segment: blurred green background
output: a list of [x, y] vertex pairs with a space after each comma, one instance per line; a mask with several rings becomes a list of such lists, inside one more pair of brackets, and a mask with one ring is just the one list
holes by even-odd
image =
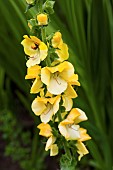
[[[87, 144], [90, 154], [83, 158], [81, 162], [78, 165], [78, 170], [112, 170], [113, 166], [113, 0], [56, 0], [55, 9], [55, 14], [51, 18], [50, 26], [48, 29], [48, 33], [55, 31], [60, 30], [63, 35], [64, 41], [68, 44], [70, 51], [70, 60], [75, 67], [75, 72], [78, 73], [81, 86], [77, 91], [79, 96], [74, 102], [74, 107], [79, 107], [86, 112], [89, 120], [82, 125], [89, 130], [88, 131], [92, 138]], [[27, 14], [24, 13], [26, 7], [25, 0], [0, 0], [0, 58], [0, 141], [0, 169], [3, 170], [7, 169], [16, 170], [56, 170], [58, 167], [58, 158], [49, 158], [47, 153], [43, 150], [45, 144], [42, 138], [38, 136], [38, 131], [36, 127], [39, 121], [37, 117], [35, 117], [31, 110], [30, 106], [34, 96], [29, 94], [30, 84], [24, 79], [26, 72], [24, 48], [20, 45], [24, 34], [29, 34], [29, 30], [27, 26], [27, 19], [30, 19], [36, 11], [35, 9], [31, 9]]]

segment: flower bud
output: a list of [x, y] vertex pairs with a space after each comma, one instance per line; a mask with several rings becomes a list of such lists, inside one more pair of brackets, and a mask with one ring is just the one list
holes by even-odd
[[36, 1], [34, 0], [26, 0], [27, 4], [31, 5], [32, 4]]
[[41, 14], [37, 15], [37, 17], [38, 25], [47, 25], [48, 23], [48, 19], [47, 14]]
[[54, 48], [58, 48], [58, 47], [62, 42], [63, 44], [62, 37], [62, 36], [60, 32], [56, 32], [53, 37], [52, 40], [52, 45]]

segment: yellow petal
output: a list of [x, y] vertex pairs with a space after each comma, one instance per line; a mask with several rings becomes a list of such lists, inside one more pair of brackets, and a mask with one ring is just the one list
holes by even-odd
[[56, 138], [56, 136], [55, 138], [52, 134], [52, 136], [50, 136], [46, 143], [46, 145], [45, 150], [48, 151], [51, 147], [54, 142], [55, 144]]
[[58, 61], [63, 62], [63, 61], [68, 59], [69, 57], [68, 48], [67, 44], [63, 43], [57, 47], [60, 48], [55, 51], [55, 52], [58, 56], [58, 58], [59, 56]]
[[36, 44], [39, 45], [41, 42], [42, 41], [35, 36], [30, 36], [31, 40]]
[[89, 152], [83, 143], [78, 141], [76, 144], [78, 154], [79, 154], [78, 160], [80, 161], [83, 156], [89, 153]]
[[40, 123], [42, 124], [40, 124], [36, 127], [40, 129], [40, 133], [39, 134], [46, 137], [50, 137], [52, 134], [52, 129], [50, 125], [48, 124]]
[[90, 140], [92, 138], [87, 134], [87, 130], [83, 128], [81, 128], [79, 129], [80, 133], [80, 137], [79, 141], [84, 142], [82, 141]]
[[65, 95], [62, 96], [63, 101], [63, 105], [61, 106], [64, 106], [66, 110], [66, 111], [70, 111], [73, 105], [73, 103], [72, 99], [68, 97]]
[[37, 78], [41, 72], [41, 67], [37, 65], [27, 68], [27, 76], [26, 74], [25, 79], [30, 79]]
[[59, 111], [59, 107], [60, 99], [61, 99], [60, 96], [56, 96], [56, 99], [54, 103], [53, 108], [54, 114], [57, 113], [58, 109]]
[[39, 46], [40, 54], [40, 60], [43, 61], [47, 56], [47, 50], [48, 52], [47, 45], [45, 43], [41, 42]]
[[62, 37], [62, 36], [60, 32], [56, 32], [53, 37], [52, 40], [52, 45], [54, 48], [58, 48], [58, 47], [62, 42], [63, 44]]
[[40, 13], [42, 14], [37, 15], [38, 25], [47, 25], [48, 24], [47, 19], [48, 21], [48, 18], [46, 14]]
[[70, 112], [68, 116], [67, 117], [68, 120], [72, 121], [76, 122], [75, 121], [80, 115], [79, 111], [75, 108], [73, 108]]
[[75, 119], [75, 123], [80, 123], [78, 122], [86, 121], [88, 119], [85, 113], [85, 112], [78, 108], [75, 109], [80, 113], [80, 116]]
[[[69, 79], [74, 73], [74, 69], [73, 65], [69, 62], [66, 61], [62, 63], [59, 65], [59, 71], [61, 71], [60, 76], [66, 80], [67, 81], [69, 81]], [[62, 67], [62, 68], [61, 69], [61, 67]]]
[[39, 79], [36, 78], [35, 81], [34, 81], [30, 91], [30, 93], [39, 93], [41, 89], [41, 88], [43, 85], [39, 77]]
[[[60, 72], [60, 73], [64, 71], [65, 71], [63, 75], [64, 76], [68, 75], [67, 76], [69, 77], [73, 75], [74, 73], [74, 69], [73, 65], [69, 62], [68, 61], [64, 61], [64, 62], [56, 66], [52, 67], [46, 67], [51, 73]], [[64, 75], [65, 73], [66, 71], [66, 75]]]
[[56, 156], [58, 153], [58, 148], [57, 144], [53, 144], [51, 147], [50, 152], [50, 156]]
[[25, 54], [29, 56], [36, 56], [36, 55], [38, 51], [37, 50], [39, 49], [35, 49], [36, 47], [36, 43], [38, 46], [40, 42], [41, 42], [38, 38], [34, 36], [30, 36], [30, 38], [26, 35], [24, 35], [24, 40], [20, 43], [23, 45]]
[[78, 81], [78, 75], [76, 74], [74, 74], [70, 77], [69, 82], [71, 85], [75, 85], [80, 86], [80, 83]]
[[38, 101], [38, 96], [37, 99], [36, 97], [32, 103], [32, 107], [31, 105], [32, 109], [32, 110], [35, 114], [35, 115], [39, 116], [46, 108], [45, 104], [42, 102]]
[[76, 98], [78, 96], [76, 92], [70, 84], [68, 83], [67, 89], [64, 91], [66, 92], [64, 92], [67, 97], [72, 98]]

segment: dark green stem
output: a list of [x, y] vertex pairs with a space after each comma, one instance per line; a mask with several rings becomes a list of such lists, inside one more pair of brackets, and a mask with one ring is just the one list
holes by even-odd
[[72, 157], [69, 147], [67, 145], [67, 141], [65, 140], [63, 141], [65, 153], [68, 155], [69, 160], [73, 159], [72, 158]]
[[59, 122], [63, 121], [62, 120], [60, 109], [57, 113]]
[[45, 27], [41, 26], [41, 30], [42, 40], [45, 44], [46, 42], [46, 32]]

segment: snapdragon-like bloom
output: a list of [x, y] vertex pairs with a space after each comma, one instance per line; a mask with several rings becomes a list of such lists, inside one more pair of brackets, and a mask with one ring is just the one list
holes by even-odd
[[48, 49], [46, 44], [36, 37], [34, 36], [30, 36], [30, 38], [26, 35], [24, 35], [24, 40], [20, 43], [23, 45], [25, 54], [29, 56], [29, 59], [26, 64], [28, 68], [29, 67], [34, 66], [34, 65], [39, 64], [40, 64], [40, 62], [44, 60], [47, 56]]
[[52, 116], [56, 114], [59, 109], [60, 96], [56, 96], [56, 97], [49, 98], [39, 97], [35, 98], [35, 99], [32, 104], [32, 109], [34, 113], [38, 116], [40, 115], [41, 121], [45, 123], [48, 123], [52, 118]]
[[40, 129], [40, 131], [39, 135], [41, 135], [47, 137], [48, 139], [46, 143], [45, 149], [46, 151], [50, 150], [50, 156], [54, 156], [58, 154], [58, 148], [57, 144], [54, 144], [56, 140], [56, 138], [57, 137], [53, 136], [52, 131], [52, 129], [50, 125], [48, 124], [40, 123], [42, 124], [40, 124], [36, 127]]
[[50, 125], [48, 124], [42, 123], [38, 125], [37, 128], [40, 129], [39, 135], [46, 137], [51, 137], [52, 135], [52, 129]]
[[56, 136], [55, 138], [52, 134], [51, 138], [50, 136], [48, 140], [47, 140], [45, 149], [46, 151], [50, 150], [50, 156], [56, 156], [58, 153], [58, 148], [57, 144], [54, 144], [56, 140]]
[[44, 25], [47, 25], [48, 23], [48, 19], [47, 14], [46, 14], [40, 13], [42, 14], [38, 14], [37, 17], [38, 25], [42, 25], [40, 26]]
[[64, 61], [64, 62], [56, 66], [52, 67], [46, 67], [42, 68], [41, 73], [41, 79], [43, 83], [47, 85], [47, 89], [51, 94], [58, 95], [65, 91], [67, 89], [68, 83], [68, 82], [70, 78], [74, 73], [74, 68], [72, 64], [70, 62]]
[[26, 74], [25, 79], [35, 79], [33, 83], [31, 88], [30, 93], [39, 93], [40, 92], [43, 85], [43, 82], [42, 84], [40, 76], [41, 72], [41, 66], [35, 65], [36, 66], [32, 66], [28, 68], [27, 69], [27, 76]]
[[51, 41], [52, 42], [52, 46], [57, 49], [55, 51], [55, 52], [58, 56], [59, 58], [58, 59], [54, 61], [56, 64], [57, 61], [62, 62], [65, 60], [67, 60], [69, 57], [68, 48], [67, 44], [63, 43], [62, 36], [60, 32], [56, 32], [53, 37]]
[[84, 143], [80, 142], [81, 141], [77, 141], [76, 145], [77, 149], [77, 153], [79, 154], [78, 160], [80, 161], [83, 156], [89, 153], [89, 152], [85, 146]]
[[88, 120], [87, 119], [87, 118], [85, 114], [82, 110], [77, 108], [73, 108], [70, 112], [66, 119], [65, 119], [61, 122], [60, 122], [59, 126], [59, 130], [62, 135], [68, 140], [79, 140], [81, 136], [80, 135], [80, 126], [76, 124], [78, 123], [82, 121]]
[[79, 129], [80, 133], [80, 139], [77, 141], [76, 145], [78, 154], [79, 154], [78, 160], [80, 161], [83, 156], [89, 153], [89, 152], [83, 142], [91, 139], [91, 137], [87, 134], [87, 130], [83, 128], [81, 128]]

